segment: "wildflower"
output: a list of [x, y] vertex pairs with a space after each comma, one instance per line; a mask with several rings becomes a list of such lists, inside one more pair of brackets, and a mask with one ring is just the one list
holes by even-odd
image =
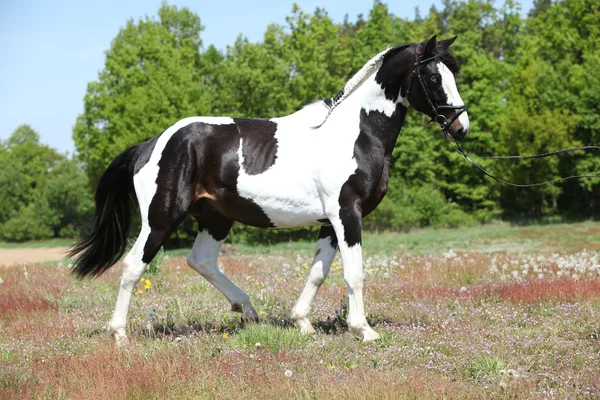
[[143, 294], [143, 290], [142, 289], [138, 289], [137, 292], [138, 296], [139, 295]]
[[0, 278], [0, 284], [4, 284], [2, 283], [4, 282], [2, 278]]
[[310, 268], [307, 264], [306, 266], [305, 264], [304, 269], [309, 270]]
[[292, 377], [293, 373], [291, 370], [286, 370], [284, 373], [285, 376], [289, 378], [290, 377]]
[[228, 333], [224, 333], [223, 336], [224, 339], [227, 339], [229, 335]]
[[466, 286], [465, 288], [464, 286], [460, 288], [460, 291], [461, 293], [466, 292], [467, 288], [466, 290]]
[[266, 313], [266, 312], [261, 310], [259, 313], [259, 315], [265, 315]]
[[302, 277], [302, 274], [301, 273], [297, 273], [297, 277]]
[[259, 285], [261, 283], [259, 281], [255, 281], [255, 285]]
[[255, 347], [258, 348], [262, 347], [261, 346], [261, 344], [262, 343], [259, 342], [255, 343]]

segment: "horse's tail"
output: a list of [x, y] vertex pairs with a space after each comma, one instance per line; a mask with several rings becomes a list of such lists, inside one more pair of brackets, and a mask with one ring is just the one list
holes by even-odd
[[100, 275], [118, 261], [125, 252], [127, 245], [127, 238], [131, 227], [135, 196], [133, 180], [134, 165], [137, 158], [137, 145], [126, 150], [115, 158], [100, 178], [95, 193], [95, 203], [96, 207], [94, 228], [70, 249], [68, 256], [76, 258], [73, 264], [72, 272], [80, 277], [95, 277]]

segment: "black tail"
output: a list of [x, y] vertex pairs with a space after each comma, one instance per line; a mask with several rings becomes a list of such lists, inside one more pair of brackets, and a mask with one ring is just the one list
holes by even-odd
[[76, 257], [73, 266], [72, 272], [81, 277], [97, 277], [117, 262], [121, 258], [127, 247], [127, 239], [132, 221], [135, 196], [133, 181], [134, 164], [137, 158], [136, 152], [137, 145], [128, 149], [115, 158], [99, 180], [95, 195], [95, 202], [96, 208], [94, 229], [71, 248], [68, 257]]

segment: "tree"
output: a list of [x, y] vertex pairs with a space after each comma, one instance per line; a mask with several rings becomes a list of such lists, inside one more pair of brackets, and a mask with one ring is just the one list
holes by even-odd
[[200, 114], [210, 114], [210, 109], [198, 82], [207, 67], [199, 52], [201, 44], [200, 33], [203, 29], [199, 17], [187, 9], [163, 4], [159, 10], [159, 20], [147, 18], [136, 23], [132, 20], [118, 33], [106, 55], [105, 68], [100, 72], [98, 80], [89, 84], [84, 100], [84, 112], [78, 117], [74, 132], [75, 145], [81, 159], [87, 166], [88, 175], [93, 183], [112, 159], [126, 148], [157, 135], [167, 127], [183, 117]]

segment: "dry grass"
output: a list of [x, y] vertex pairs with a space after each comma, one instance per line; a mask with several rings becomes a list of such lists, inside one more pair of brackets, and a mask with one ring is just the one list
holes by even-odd
[[367, 318], [383, 336], [377, 343], [359, 343], [348, 333], [344, 322], [347, 293], [338, 259], [321, 291], [312, 317], [319, 334], [311, 340], [298, 336], [287, 316], [306, 280], [311, 252], [228, 256], [220, 261], [227, 275], [249, 293], [265, 324], [244, 328], [221, 294], [186, 267], [184, 257], [167, 258], [155, 276], [146, 276], [152, 283], [133, 298], [128, 328], [131, 345], [127, 350], [116, 349], [105, 329], [116, 299], [120, 265], [93, 282], [72, 279], [66, 266], [12, 266], [0, 271], [0, 399], [45, 398], [144, 399], [148, 398], [299, 399], [506, 398], [595, 398], [600, 394], [600, 298], [599, 253], [586, 251], [567, 254], [458, 253], [446, 249], [443, 255], [371, 253], [365, 257]]

